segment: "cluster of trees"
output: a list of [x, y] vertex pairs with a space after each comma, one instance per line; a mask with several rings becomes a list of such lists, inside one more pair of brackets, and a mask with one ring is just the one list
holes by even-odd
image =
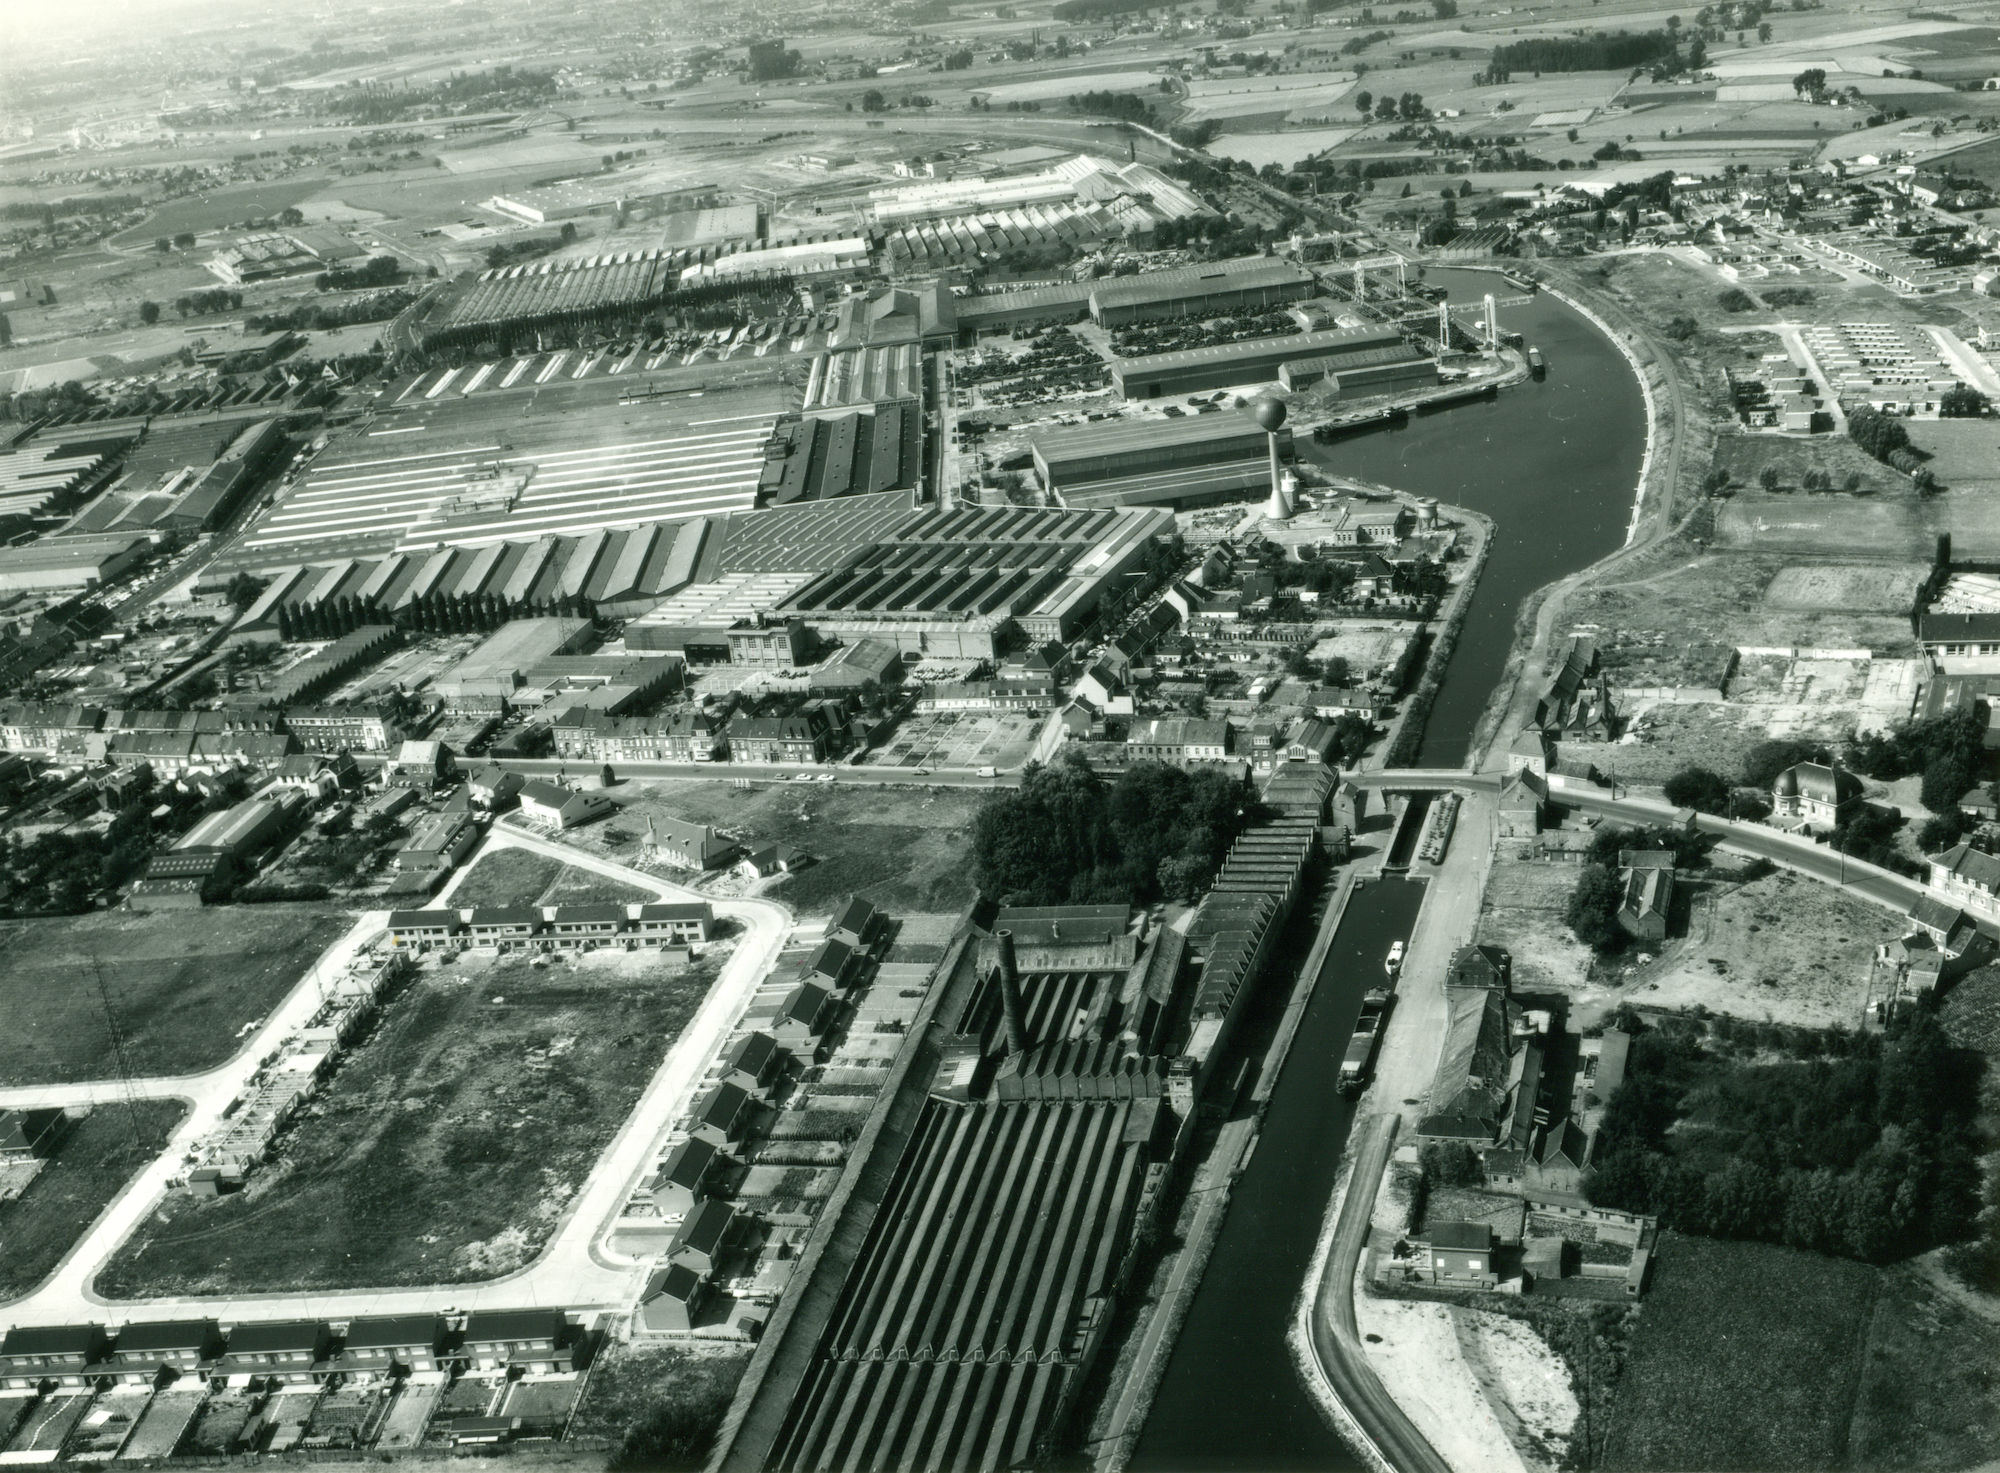
[[241, 307], [243, 298], [241, 291], [219, 287], [182, 295], [176, 298], [173, 304], [177, 314], [183, 318], [236, 310]]
[[1619, 864], [1622, 850], [1665, 849], [1674, 853], [1676, 867], [1685, 868], [1705, 863], [1706, 840], [1676, 829], [1658, 828], [1634, 830], [1606, 824], [1596, 834], [1566, 908], [1565, 921], [1577, 939], [1604, 956], [1622, 951], [1632, 938], [1616, 921], [1624, 897]]
[[1334, 656], [1322, 660], [1313, 658], [1304, 649], [1295, 647], [1285, 651], [1281, 661], [1287, 673], [1293, 678], [1329, 688], [1345, 688], [1351, 677], [1351, 667], [1346, 657]]
[[1848, 433], [1851, 440], [1869, 456], [1907, 474], [1919, 467], [1920, 459], [1911, 447], [1907, 429], [1900, 418], [1867, 408], [1859, 408], [1848, 414]]
[[240, 777], [228, 780], [216, 794], [206, 799], [190, 788], [158, 788], [146, 777], [104, 831], [70, 830], [44, 832], [29, 840], [13, 831], [0, 846], [0, 914], [9, 917], [76, 914], [92, 910], [99, 894], [132, 878], [147, 861], [157, 844], [182, 832], [206, 811], [218, 811], [243, 797], [248, 788]]
[[1954, 812], [1960, 800], [1986, 775], [1985, 724], [1976, 712], [1967, 710], [1909, 722], [1889, 730], [1858, 737], [1849, 749], [1849, 765], [1864, 775], [1886, 782], [1921, 773], [1920, 801], [1934, 813]]
[[324, 112], [355, 124], [376, 125], [399, 121], [430, 112], [461, 111], [469, 107], [528, 107], [551, 99], [561, 90], [553, 74], [501, 65], [487, 72], [455, 73], [439, 82], [417, 85], [359, 82], [318, 95]]
[[116, 217], [145, 207], [147, 201], [134, 194], [107, 194], [94, 196], [66, 197], [50, 201], [17, 200], [0, 204], [0, 221], [36, 221], [51, 229], [57, 220], [66, 218]]
[[1151, 105], [1132, 93], [1103, 90], [1094, 90], [1079, 94], [1072, 94], [1067, 100], [1070, 111], [1090, 115], [1107, 117], [1151, 127], [1156, 125], [1157, 117]]
[[1030, 765], [1019, 790], [994, 794], [976, 816], [973, 833], [976, 878], [984, 893], [1006, 902], [1032, 904], [1146, 902], [1158, 896], [1193, 900], [1207, 887], [1245, 820], [1251, 796], [1246, 786], [1213, 769], [1189, 771], [1159, 763], [1136, 763], [1107, 784], [1079, 755], [1067, 754], [1049, 766]]
[[1156, 4], [1158, 0], [1059, 0], [1050, 14], [1055, 21], [1093, 21], [1147, 9]]
[[577, 235], [577, 228], [574, 222], [563, 222], [556, 236], [533, 237], [510, 242], [502, 242], [489, 247], [484, 255], [488, 269], [497, 269], [549, 254], [574, 241]]
[[1964, 1237], [1971, 1231], [1980, 1206], [1974, 1119], [1979, 1073], [1977, 1057], [1952, 1046], [1930, 1006], [1918, 1005], [1901, 1013], [1880, 1036], [1837, 1032], [1791, 1039], [1796, 1055], [1775, 1061], [1725, 1047], [1698, 1026], [1643, 1030], [1633, 1042], [1624, 1083], [1609, 1101], [1584, 1190], [1595, 1204], [1659, 1216], [1668, 1228], [1726, 1238], [1751, 1238], [1878, 1263]]
[[1385, 122], [1400, 119], [1407, 122], [1417, 122], [1432, 116], [1419, 93], [1407, 91], [1395, 98], [1385, 93], [1377, 98], [1364, 88], [1355, 94], [1354, 103], [1358, 113], [1365, 119], [1372, 112], [1376, 120]]
[[1940, 398], [1940, 417], [1952, 418], [1985, 416], [1990, 407], [1990, 402], [1987, 396], [1971, 386], [1962, 382], [1953, 384]]
[[[490, 592], [480, 595], [446, 594], [435, 591], [387, 615], [372, 604], [363, 604], [349, 595], [309, 605], [280, 605], [277, 624], [282, 639], [288, 642], [334, 639], [362, 626], [391, 619], [404, 628], [427, 633], [483, 632], [497, 628], [515, 615], [513, 609], [498, 593]], [[573, 617], [584, 611], [584, 602], [569, 596], [547, 611]]]
[[1655, 65], [1677, 54], [1677, 41], [1674, 34], [1664, 29], [1644, 32], [1596, 32], [1580, 36], [1555, 36], [1526, 39], [1494, 49], [1486, 75], [1490, 84], [1504, 84], [1514, 71], [1565, 72], [1624, 70]]
[[797, 75], [802, 63], [801, 53], [794, 49], [788, 49], [782, 40], [767, 40], [749, 43], [747, 50], [749, 79], [754, 83], [779, 80]]
[[401, 288], [391, 289], [329, 303], [304, 303], [285, 311], [245, 314], [245, 327], [252, 332], [331, 330], [355, 324], [392, 319], [417, 298], [415, 292]]
[[318, 290], [343, 290], [391, 285], [401, 278], [401, 264], [395, 256], [384, 254], [371, 257], [359, 267], [338, 269], [319, 274], [314, 280]]

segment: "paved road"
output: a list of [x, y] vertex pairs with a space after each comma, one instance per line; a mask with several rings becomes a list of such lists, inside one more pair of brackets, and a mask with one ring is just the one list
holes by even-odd
[[1385, 1113], [1358, 1120], [1350, 1138], [1359, 1143], [1349, 1187], [1344, 1196], [1325, 1269], [1312, 1295], [1308, 1328], [1311, 1346], [1328, 1390], [1359, 1425], [1380, 1456], [1399, 1473], [1452, 1473], [1449, 1467], [1386, 1390], [1363, 1354], [1354, 1312], [1353, 1282], [1368, 1235], [1375, 1193], [1371, 1186], [1380, 1180], [1394, 1142], [1398, 1117]]
[[[307, 1019], [319, 1001], [309, 976], [229, 1065], [189, 1080], [195, 1107], [164, 1153], [126, 1187], [44, 1283], [27, 1296], [0, 1307], [0, 1329], [23, 1324], [62, 1324], [109, 1318], [124, 1322], [206, 1315], [230, 1322], [252, 1319], [322, 1318], [500, 1308], [618, 1309], [630, 1306], [642, 1286], [645, 1264], [610, 1252], [604, 1243], [672, 1123], [683, 1113], [708, 1064], [775, 961], [792, 926], [789, 911], [767, 900], [700, 897], [673, 882], [501, 824], [481, 847], [529, 849], [670, 899], [708, 898], [718, 914], [743, 923], [739, 944], [694, 1018], [673, 1042], [640, 1099], [575, 1196], [546, 1248], [527, 1269], [483, 1283], [305, 1293], [181, 1296], [135, 1301], [108, 1301], [92, 1287], [100, 1267], [154, 1212], [185, 1151], [211, 1127], [272, 1048]], [[365, 918], [321, 963], [320, 971], [336, 968], [382, 929], [383, 912]]]
[[[1018, 769], [983, 778], [974, 768], [934, 768], [920, 774], [909, 768], [820, 764], [809, 768], [794, 764], [618, 762], [611, 765], [616, 779], [652, 781], [680, 779], [712, 782], [745, 779], [758, 782], [816, 782], [821, 775], [831, 775], [834, 785], [896, 785], [985, 789], [1020, 785]], [[580, 775], [597, 773], [603, 764], [583, 759], [538, 759], [494, 758], [503, 769], [534, 776]]]
[[[1869, 863], [1842, 855], [1826, 846], [1755, 823], [1701, 814], [1693, 815], [1697, 831], [1716, 836], [1725, 848], [1774, 862], [1845, 889], [1863, 899], [1903, 913], [1931, 893], [1923, 883]], [[1645, 826], [1679, 820], [1685, 813], [1660, 799], [1623, 795], [1614, 797], [1609, 790], [1569, 789], [1550, 795], [1556, 804]], [[1499, 787], [1501, 775], [1436, 769], [1386, 769], [1348, 775], [1358, 785], [1379, 790], [1452, 787], [1471, 792]]]

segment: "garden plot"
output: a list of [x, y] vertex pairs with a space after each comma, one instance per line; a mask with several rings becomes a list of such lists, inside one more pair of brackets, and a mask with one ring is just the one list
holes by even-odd
[[970, 89], [996, 103], [1061, 100], [1073, 95], [1094, 91], [1157, 93], [1162, 75], [1145, 69], [1058, 76]]
[[1774, 656], [1746, 656], [1730, 681], [1728, 696], [1732, 703], [1758, 707], [1772, 737], [1820, 734], [1830, 722], [1848, 721], [1861, 732], [1883, 729], [1911, 716], [1925, 677], [1925, 662], [1917, 659], [1864, 660]]
[[1793, 564], [1782, 567], [1765, 588], [1765, 603], [1780, 609], [1893, 614], [1908, 614], [1929, 569], [1920, 563], [1891, 563], [1887, 564]]

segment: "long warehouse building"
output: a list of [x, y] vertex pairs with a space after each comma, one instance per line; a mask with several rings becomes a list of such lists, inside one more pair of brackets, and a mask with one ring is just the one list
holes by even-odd
[[1350, 361], [1356, 366], [1418, 360], [1423, 356], [1393, 328], [1362, 328], [1286, 334], [1117, 360], [1112, 365], [1113, 385], [1124, 399], [1147, 399], [1215, 389], [1277, 381], [1285, 364], [1314, 360], [1323, 375]]
[[[1071, 507], [1122, 505], [1193, 505], [1269, 488], [1268, 441], [1265, 433], [1245, 411], [1226, 411], [1178, 419], [1124, 419], [1049, 431], [1030, 442], [1035, 468], [1044, 485]], [[1293, 442], [1288, 428], [1278, 435], [1280, 459], [1291, 458]]]
[[1100, 281], [1090, 294], [1092, 319], [1107, 328], [1178, 318], [1220, 315], [1227, 312], [1268, 309], [1315, 296], [1319, 281], [1310, 269], [1283, 258], [1249, 256]]

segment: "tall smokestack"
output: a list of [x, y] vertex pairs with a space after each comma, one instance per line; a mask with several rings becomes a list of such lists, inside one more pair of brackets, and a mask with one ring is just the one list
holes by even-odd
[[1024, 1053], [1027, 1047], [1025, 1014], [1013, 936], [1010, 930], [1001, 929], [995, 933], [998, 950], [1000, 985], [1008, 1054], [1013, 1055]]

